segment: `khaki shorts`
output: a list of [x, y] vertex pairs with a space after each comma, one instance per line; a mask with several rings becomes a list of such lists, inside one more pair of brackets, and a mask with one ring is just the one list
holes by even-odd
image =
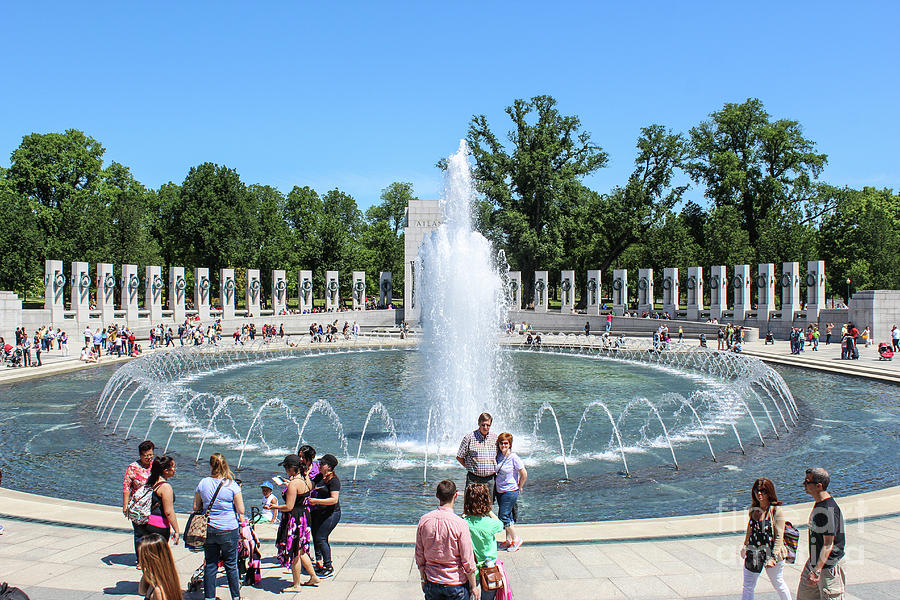
[[811, 572], [811, 565], [807, 564], [802, 573], [797, 593], [797, 600], [839, 600], [843, 598], [845, 587], [845, 575], [840, 563], [832, 567], [824, 567], [821, 573], [818, 582], [814, 583], [809, 580]]

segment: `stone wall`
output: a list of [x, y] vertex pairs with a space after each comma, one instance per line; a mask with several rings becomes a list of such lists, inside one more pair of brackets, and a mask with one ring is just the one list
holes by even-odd
[[12, 340], [11, 344], [15, 344], [15, 330], [22, 325], [22, 302], [14, 292], [8, 291], [0, 291], [0, 336], [6, 341]]
[[900, 326], [900, 291], [894, 290], [863, 290], [855, 293], [850, 300], [849, 313], [849, 320], [861, 331], [867, 326], [871, 326], [872, 338], [875, 343], [884, 342], [890, 343], [892, 325]]
[[438, 200], [418, 200], [409, 202], [406, 214], [406, 225], [404, 229], [405, 238], [404, 297], [404, 304], [406, 319], [410, 321], [418, 321], [421, 311], [418, 305], [417, 288], [419, 274], [415, 272], [419, 248], [426, 235], [438, 227], [443, 223], [444, 216]]

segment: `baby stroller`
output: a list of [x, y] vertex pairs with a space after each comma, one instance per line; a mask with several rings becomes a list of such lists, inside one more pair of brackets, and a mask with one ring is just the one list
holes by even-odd
[[8, 367], [18, 367], [22, 366], [22, 350], [19, 348], [14, 348], [7, 343], [0, 351], [2, 351], [3, 361]]
[[[261, 582], [261, 556], [259, 539], [251, 522], [244, 520], [240, 525], [240, 544], [238, 552], [238, 569], [243, 585], [256, 586]], [[187, 586], [188, 593], [202, 590], [205, 567], [205, 561], [193, 572]], [[220, 560], [219, 567], [223, 566]], [[254, 506], [253, 511], [258, 510]]]
[[894, 353], [890, 345], [886, 343], [881, 342], [878, 347], [879, 360], [886, 360], [891, 361], [893, 357]]

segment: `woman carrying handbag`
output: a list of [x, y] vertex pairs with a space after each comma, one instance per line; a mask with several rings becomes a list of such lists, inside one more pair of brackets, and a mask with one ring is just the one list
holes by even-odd
[[784, 536], [786, 519], [772, 481], [766, 478], [759, 478], [754, 482], [751, 493], [752, 501], [744, 544], [741, 550], [741, 556], [744, 560], [742, 600], [753, 600], [755, 587], [760, 574], [764, 569], [768, 576], [780, 600], [791, 600], [791, 595], [784, 581], [783, 572], [787, 550], [784, 543]]
[[234, 477], [224, 456], [219, 453], [213, 453], [209, 460], [211, 475], [201, 480], [195, 492], [193, 507], [195, 512], [207, 512], [208, 518], [204, 547], [204, 558], [205, 562], [203, 583], [205, 600], [212, 600], [216, 598], [216, 580], [219, 559], [223, 561], [232, 600], [240, 600], [240, 578], [237, 564], [239, 544], [239, 522], [244, 521], [244, 505], [240, 486], [235, 482]]

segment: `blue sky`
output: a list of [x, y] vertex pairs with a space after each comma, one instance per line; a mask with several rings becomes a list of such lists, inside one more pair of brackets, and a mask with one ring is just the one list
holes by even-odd
[[[830, 161], [821, 179], [837, 185], [898, 187], [900, 54], [897, 44], [898, 3], [735, 3], [481, 2], [357, 2], [319, 3], [139, 2], [37, 3], [2, 1], [0, 32], [4, 66], [0, 80], [0, 164], [5, 167], [24, 134], [78, 128], [97, 139], [107, 148], [106, 159], [126, 163], [141, 182], [154, 188], [170, 180], [180, 183], [191, 166], [208, 160], [237, 169], [246, 183], [269, 183], [287, 192], [294, 185], [309, 185], [322, 192], [337, 187], [355, 196], [362, 209], [377, 201], [381, 190], [393, 181], [412, 181], [420, 198], [437, 198], [443, 183], [434, 162], [455, 150], [473, 114], [486, 114], [496, 133], [510, 129], [503, 109], [515, 99], [550, 93], [564, 114], [575, 114], [610, 156], [609, 166], [586, 181], [602, 193], [629, 177], [640, 127], [656, 122], [684, 132], [726, 103], [758, 96], [774, 118], [795, 118]], [[693, 188], [686, 197], [702, 202], [702, 191]]]

